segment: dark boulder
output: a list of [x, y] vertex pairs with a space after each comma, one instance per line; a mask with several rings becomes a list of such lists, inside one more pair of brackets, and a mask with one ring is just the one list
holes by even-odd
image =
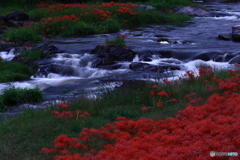
[[97, 54], [99, 58], [108, 58], [114, 61], [132, 61], [136, 54], [135, 52], [129, 49], [127, 49], [123, 48], [118, 45], [112, 44], [108, 45], [99, 45], [94, 48], [90, 53], [93, 54]]
[[98, 68], [100, 66], [107, 65], [111, 65], [115, 63], [112, 59], [106, 58], [99, 58], [95, 59], [92, 63], [92, 67], [94, 68]]
[[46, 54], [50, 54], [59, 53], [60, 52], [57, 47], [51, 44], [44, 44], [36, 48], [38, 49], [44, 53]]

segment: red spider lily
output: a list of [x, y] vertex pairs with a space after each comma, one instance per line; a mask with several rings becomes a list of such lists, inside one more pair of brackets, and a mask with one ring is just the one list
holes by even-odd
[[60, 102], [62, 103], [59, 103], [56, 105], [62, 108], [68, 108], [69, 107], [66, 103]]
[[163, 79], [163, 82], [168, 85], [172, 84], [170, 83], [172, 82], [167, 79]]
[[154, 85], [150, 88], [159, 88], [159, 85]]
[[126, 117], [118, 116], [120, 117], [115, 118], [118, 120], [127, 120]]
[[172, 91], [172, 93], [178, 93], [178, 91], [174, 91], [176, 90]]
[[163, 103], [161, 102], [159, 102], [154, 106], [158, 107], [162, 107], [163, 105]]
[[158, 92], [157, 95], [164, 97], [169, 97], [166, 91], [160, 91], [162, 92]]
[[126, 13], [132, 15], [137, 15], [137, 13], [133, 13], [131, 9], [130, 8], [122, 7], [118, 7], [120, 8], [116, 10], [117, 12]]
[[154, 90], [150, 90], [149, 93], [150, 95], [154, 95], [156, 91]]
[[127, 35], [125, 34], [120, 34], [120, 37], [124, 39]]
[[56, 153], [57, 150], [55, 149], [42, 148], [41, 151], [43, 153]]
[[0, 61], [4, 59], [0, 57]]
[[149, 109], [146, 107], [142, 107], [139, 109], [145, 112]]
[[176, 101], [177, 103], [177, 99], [171, 99], [171, 101], [175, 103]]

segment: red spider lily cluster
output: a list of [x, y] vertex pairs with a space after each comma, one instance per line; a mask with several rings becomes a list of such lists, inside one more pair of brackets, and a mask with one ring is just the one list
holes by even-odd
[[0, 57], [0, 61], [4, 60], [2, 59], [4, 58]]
[[[66, 117], [74, 117], [74, 115], [76, 115], [76, 119], [81, 118], [85, 118], [85, 116], [89, 116], [90, 114], [88, 112], [84, 112], [80, 110], [76, 110], [75, 113], [71, 112], [72, 111], [67, 111], [65, 110], [60, 112], [55, 110], [51, 111], [51, 113], [59, 119], [61, 119], [65, 116]], [[67, 109], [69, 107], [66, 103], [60, 102], [62, 103], [59, 103], [56, 105], [63, 109]]]
[[[119, 159], [126, 160], [130, 159], [135, 160], [141, 159], [148, 160], [157, 160], [161, 159], [168, 160], [184, 160], [188, 159], [201, 160], [205, 159], [222, 160], [237, 160], [240, 158], [236, 156], [231, 157], [221, 156], [210, 157], [210, 151], [221, 152], [239, 152], [240, 150], [240, 99], [240, 70], [230, 70], [228, 74], [233, 77], [225, 79], [219, 79], [213, 76], [210, 80], [216, 83], [215, 90], [219, 90], [223, 91], [223, 95], [213, 93], [203, 105], [194, 105], [190, 102], [184, 110], [178, 112], [175, 118], [168, 118], [164, 120], [153, 120], [149, 118], [141, 118], [135, 121], [126, 119], [125, 117], [118, 117], [116, 121], [105, 125], [97, 129], [90, 129], [86, 128], [81, 131], [78, 137], [70, 138], [66, 135], [59, 135], [54, 141], [54, 148], [49, 149], [45, 148], [41, 149], [43, 153], [53, 153], [56, 160], [92, 160]], [[101, 150], [92, 149], [88, 144], [92, 141], [97, 141], [98, 139], [106, 141], [108, 143], [103, 145]], [[199, 98], [197, 93], [193, 92], [184, 96], [190, 101]], [[158, 92], [154, 91], [154, 95], [159, 94], [165, 98], [169, 98], [168, 93], [164, 91]], [[201, 77], [209, 78], [209, 72], [201, 69], [202, 73]], [[73, 152], [72, 148], [79, 148], [83, 154]], [[147, 111], [148, 107], [142, 107], [142, 111]], [[160, 88], [157, 84], [151, 88]], [[177, 101], [175, 98], [170, 100]]]
[[[76, 4], [57, 4], [53, 5], [53, 3], [40, 2], [42, 3], [36, 5], [39, 7], [45, 9], [49, 15], [56, 15], [54, 16], [41, 19], [41, 23], [39, 26], [35, 26], [34, 29], [39, 30], [41, 30], [42, 35], [51, 35], [50, 31], [54, 29], [54, 30], [59, 29], [59, 31], [64, 28], [65, 29], [67, 24], [63, 22], [68, 20], [76, 22], [80, 21], [93, 25], [99, 24], [104, 21], [107, 20], [111, 21], [112, 19], [116, 19], [116, 17], [124, 24], [128, 23], [130, 19], [131, 21], [135, 16], [140, 13], [135, 10], [134, 11], [135, 5], [130, 3], [122, 3], [112, 2], [92, 5], [75, 3]], [[128, 17], [124, 16], [125, 15], [131, 15]], [[56, 23], [60, 23], [58, 25], [54, 24]], [[123, 15], [123, 17], [118, 17], [122, 15]], [[99, 31], [100, 33], [103, 31]], [[71, 10], [72, 12], [68, 11]], [[126, 18], [128, 19], [123, 19]]]

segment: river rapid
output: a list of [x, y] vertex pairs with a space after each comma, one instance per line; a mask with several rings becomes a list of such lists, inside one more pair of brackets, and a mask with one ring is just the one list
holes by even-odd
[[[190, 21], [178, 22], [172, 24], [150, 25], [132, 29], [122, 29], [118, 33], [93, 35], [81, 37], [74, 37], [53, 39], [49, 39], [44, 42], [36, 45], [40, 46], [45, 43], [50, 43], [63, 52], [56, 54], [52, 59], [45, 59], [38, 62], [42, 67], [52, 64], [63, 66], [64, 70], [61, 74], [48, 72], [45, 74], [39, 73], [31, 77], [31, 80], [19, 82], [12, 82], [10, 85], [23, 88], [31, 88], [38, 86], [43, 92], [46, 99], [58, 99], [62, 97], [75, 97], [83, 93], [94, 93], [87, 95], [92, 96], [100, 92], [98, 88], [113, 88], [122, 84], [122, 80], [152, 80], [166, 78], [173, 79], [184, 74], [186, 70], [191, 70], [197, 73], [198, 68], [205, 66], [209, 66], [220, 69], [229, 69], [234, 65], [229, 63], [234, 56], [240, 55], [240, 42], [226, 41], [218, 39], [218, 35], [224, 33], [231, 33], [234, 25], [240, 24], [240, 3], [201, 3], [210, 11], [219, 12], [219, 15], [225, 16], [211, 17], [193, 17]], [[92, 67], [92, 61], [97, 57], [89, 52], [106, 41], [106, 37], [112, 38], [119, 34], [126, 34], [126, 47], [137, 53], [132, 62], [122, 61], [116, 63], [121, 64], [120, 68], [113, 70], [109, 70]], [[178, 66], [180, 70], [167, 70], [163, 73], [136, 71], [129, 69], [129, 65], [133, 62], [138, 62], [152, 64], [150, 65], [166, 64]], [[9, 52], [1, 51], [1, 57], [10, 60], [13, 56], [12, 51]], [[146, 61], [139, 59], [142, 53], [149, 54], [151, 61]], [[172, 57], [166, 58], [160, 57], [157, 52], [171, 53]], [[0, 83], [0, 91], [9, 86], [9, 83]], [[201, 55], [210, 55], [210, 59], [204, 60], [197, 58]]]

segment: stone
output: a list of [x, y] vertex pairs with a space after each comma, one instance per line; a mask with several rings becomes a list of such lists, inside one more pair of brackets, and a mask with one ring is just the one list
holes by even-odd
[[114, 44], [109, 44], [111, 45], [99, 45], [94, 48], [90, 53], [91, 54], [97, 54], [99, 58], [108, 58], [114, 61], [132, 61], [136, 54], [135, 52], [129, 49], [124, 48]]
[[214, 61], [223, 61], [221, 60], [224, 54], [224, 53], [216, 51], [212, 51], [210, 52], [203, 52], [197, 55], [192, 59], [194, 60], [199, 59], [205, 61], [213, 60]]
[[205, 17], [210, 17], [211, 15], [212, 14], [203, 9], [197, 6], [192, 6], [188, 7], [176, 7], [171, 10], [176, 13], [186, 14], [190, 16]]
[[232, 27], [232, 40], [235, 41], [240, 41], [240, 25], [236, 25]]
[[232, 34], [230, 33], [226, 33], [228, 34], [222, 34], [218, 35], [218, 39], [225, 40], [231, 40], [232, 38]]
[[94, 68], [98, 68], [100, 66], [107, 65], [111, 65], [116, 63], [111, 59], [107, 58], [98, 58], [96, 59], [92, 62], [92, 67]]
[[51, 44], [44, 44], [36, 48], [38, 49], [44, 53], [46, 54], [50, 54], [59, 53], [59, 51], [57, 47]]

